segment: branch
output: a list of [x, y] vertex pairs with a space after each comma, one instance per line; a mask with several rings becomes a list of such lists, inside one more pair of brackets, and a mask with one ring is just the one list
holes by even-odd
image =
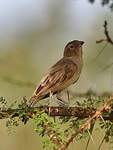
[[[86, 106], [86, 107], [79, 106], [78, 108], [78, 106], [65, 108], [66, 107], [51, 107], [45, 106], [33, 107], [31, 108], [27, 106], [27, 101], [26, 97], [23, 97], [23, 99], [19, 105], [18, 104], [17, 108], [8, 107], [6, 106], [7, 102], [3, 97], [0, 97], [0, 119], [3, 119], [11, 117], [14, 118], [14, 117], [18, 117], [20, 112], [25, 112], [28, 117], [31, 118], [37, 113], [37, 110], [43, 111], [51, 116], [73, 116], [81, 118], [85, 118], [91, 116], [95, 113], [96, 109], [91, 107]], [[102, 95], [99, 95], [93, 91], [89, 90], [85, 93], [74, 93], [70, 91], [72, 96], [72, 97], [87, 98], [87, 99], [92, 96], [97, 97], [97, 98], [100, 97], [103, 99], [106, 97], [110, 97], [111, 93], [107, 92], [103, 93], [100, 94]], [[105, 118], [108, 119], [106, 118], [112, 119], [112, 118], [110, 115]], [[2, 105], [5, 104], [5, 107]], [[13, 105], [14, 107], [14, 104]]]
[[[26, 115], [28, 118], [32, 118], [37, 112], [37, 110], [43, 111], [44, 112], [50, 115], [51, 116], [72, 116], [82, 118], [86, 118], [90, 116], [93, 116], [95, 114], [96, 110], [95, 108], [87, 107], [88, 108], [78, 107], [71, 107], [67, 108], [63, 107], [54, 107], [42, 106], [40, 107], [28, 108], [25, 110], [25, 108], [20, 108], [12, 109], [2, 110], [0, 107], [0, 119], [5, 119], [10, 117], [12, 118], [17, 117], [19, 116], [19, 112], [21, 111], [26, 111]], [[106, 116], [107, 115], [103, 115], [103, 118], [106, 120], [113, 120], [113, 112], [110, 113], [110, 114]]]
[[[37, 110], [41, 110], [39, 111], [43, 110], [43, 111], [51, 116], [73, 116], [83, 118], [87, 118], [85, 117], [91, 116], [95, 113], [95, 109], [94, 108], [90, 108], [74, 107], [65, 108], [63, 107], [50, 107], [42, 106], [40, 107], [28, 108], [26, 111], [26, 115], [31, 118], [36, 114]], [[22, 111], [26, 110], [23, 108], [19, 108], [21, 109], [15, 108], [17, 109], [10, 109], [4, 110], [0, 109], [0, 119], [3, 119], [11, 117], [17, 117], [19, 116], [19, 112]]]
[[108, 24], [106, 20], [105, 19], [104, 26], [104, 31], [106, 38], [107, 42], [108, 42], [113, 45], [113, 41], [110, 36], [109, 33], [108, 28], [107, 30], [107, 26]]
[[104, 41], [106, 41], [111, 44], [113, 45], [113, 41], [109, 34], [108, 28], [108, 24], [106, 20], [104, 22], [103, 28], [104, 26], [104, 33], [106, 38], [105, 39], [101, 39], [97, 41], [96, 42], [96, 43], [100, 43]]

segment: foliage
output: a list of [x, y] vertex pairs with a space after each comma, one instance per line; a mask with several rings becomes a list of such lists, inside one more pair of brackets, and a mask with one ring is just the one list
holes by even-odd
[[[33, 120], [34, 124], [34, 129], [38, 134], [38, 135], [42, 137], [43, 141], [43, 148], [47, 149], [56, 150], [65, 150], [60, 148], [64, 145], [65, 145], [72, 135], [77, 132], [81, 127], [87, 120], [87, 118], [82, 118], [71, 116], [65, 116], [53, 117], [48, 114], [43, 110], [42, 110], [35, 108], [33, 109], [28, 107], [26, 99], [24, 98], [20, 104], [17, 104], [17, 102], [15, 102], [11, 105], [8, 106], [7, 102], [6, 102], [5, 98], [1, 97], [0, 100], [1, 107], [0, 110], [0, 117], [2, 120], [3, 115], [7, 115], [4, 117], [8, 118], [6, 122], [6, 125], [10, 131], [13, 127], [17, 127], [22, 121], [25, 125], [29, 120], [30, 118]], [[81, 107], [86, 108], [91, 107], [96, 109], [101, 105], [105, 103], [103, 96], [93, 96], [95, 95], [90, 93], [85, 96], [86, 97], [81, 98], [81, 100], [78, 99], [76, 102], [76, 107]], [[113, 142], [113, 122], [110, 120], [104, 120], [100, 119], [99, 122], [100, 122], [100, 126], [103, 130], [104, 128], [105, 135], [104, 140], [105, 142], [109, 142], [111, 145]], [[78, 141], [87, 137], [88, 139], [91, 126], [89, 123], [89, 127], [85, 130], [82, 131], [77, 134], [76, 139]], [[109, 116], [110, 113], [111, 115], [112, 109], [111, 112], [105, 113], [105, 116]], [[5, 113], [8, 112], [7, 114]]]

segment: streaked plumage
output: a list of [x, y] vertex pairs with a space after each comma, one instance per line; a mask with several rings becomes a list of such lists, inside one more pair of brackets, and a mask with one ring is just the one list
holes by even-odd
[[66, 45], [66, 46], [64, 50], [64, 54], [63, 58], [59, 60], [56, 64], [52, 66], [48, 72], [42, 79], [38, 86], [37, 86], [35, 91], [33, 95], [30, 100], [30, 103], [32, 106], [40, 100], [46, 97], [51, 93], [55, 94], [61, 91], [77, 81], [80, 75], [83, 63], [82, 60], [82, 46], [84, 42], [83, 41], [79, 41], [75, 40], [70, 42]]

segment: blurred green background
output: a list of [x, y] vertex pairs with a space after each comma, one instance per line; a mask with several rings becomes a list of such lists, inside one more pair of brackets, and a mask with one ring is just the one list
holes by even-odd
[[[85, 41], [84, 48], [84, 65], [82, 73], [80, 78], [77, 84], [70, 88], [74, 92], [85, 92], [90, 89], [95, 91], [99, 93], [107, 91], [110, 92], [113, 90], [113, 68], [111, 67], [104, 71], [103, 70], [104, 67], [109, 64], [113, 61], [113, 47], [108, 44], [99, 57], [95, 57], [99, 54], [105, 43], [96, 44], [96, 40], [104, 38], [104, 31], [103, 26], [105, 18], [108, 21], [109, 29], [111, 35], [113, 38], [113, 13], [107, 6], [103, 7], [101, 6], [100, 1], [96, 1], [93, 5], [86, 0], [37, 0], [0, 0], [0, 86], [0, 96], [4, 96], [7, 100], [10, 103], [16, 100], [21, 100], [23, 96], [30, 97], [35, 89], [35, 85], [39, 82], [42, 76], [46, 71], [52, 65], [59, 59], [62, 57], [64, 46], [70, 41], [76, 39]], [[33, 129], [32, 123], [30, 122], [26, 125], [22, 125], [16, 129], [14, 133], [8, 135], [7, 129], [5, 126], [5, 120], [0, 120], [0, 150], [43, 150], [41, 140], [38, 136]], [[74, 150], [75, 148], [79, 150], [83, 150], [86, 140], [85, 140], [78, 143], [76, 142], [70, 146], [70, 150]], [[98, 129], [94, 134], [95, 143], [99, 143], [103, 135]], [[94, 145], [91, 141], [89, 149], [96, 150]], [[109, 149], [107, 144], [105, 144], [103, 150]]]

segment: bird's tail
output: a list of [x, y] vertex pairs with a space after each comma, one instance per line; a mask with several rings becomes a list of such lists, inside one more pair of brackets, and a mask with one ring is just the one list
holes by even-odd
[[29, 99], [28, 106], [29, 107], [34, 107], [35, 106], [37, 102], [41, 100], [38, 96], [34, 95]]

